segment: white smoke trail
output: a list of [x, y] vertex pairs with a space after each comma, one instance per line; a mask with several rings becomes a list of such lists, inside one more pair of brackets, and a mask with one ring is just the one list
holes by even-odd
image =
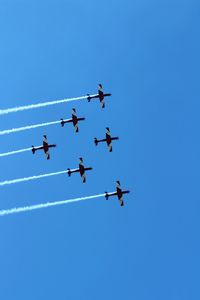
[[[34, 104], [23, 106], [11, 108], [5, 109], [0, 110], [0, 115], [2, 115], [17, 112], [27, 110], [39, 108], [54, 105], [69, 102], [79, 100], [86, 99], [89, 97], [87, 96], [80, 96], [82, 97], [71, 98], [59, 100], [51, 101], [40, 103]], [[97, 95], [91, 95], [91, 97], [95, 96]]]
[[28, 151], [32, 150], [32, 148], [24, 148], [26, 149], [15, 150], [17, 151], [12, 151], [4, 153], [0, 153], [0, 157], [3, 157], [16, 154]]
[[0, 135], [4, 135], [17, 132], [33, 129], [35, 128], [47, 126], [56, 124], [61, 123], [60, 119], [59, 121], [55, 121], [43, 123], [33, 125], [23, 126], [25, 127], [14, 128], [6, 130], [0, 131]]
[[[68, 171], [67, 170], [63, 170], [65, 171], [61, 171], [52, 173], [43, 174], [29, 177], [21, 178], [10, 180], [5, 180], [7, 181], [0, 182], [0, 186], [2, 186], [18, 183], [28, 181], [34, 180], [47, 177], [54, 176], [62, 174], [67, 174]], [[72, 169], [71, 171], [73, 171]]]
[[11, 214], [18, 214], [18, 213], [30, 211], [38, 209], [46, 208], [54, 206], [62, 205], [75, 202], [83, 201], [87, 200], [102, 197], [106, 195], [104, 194], [96, 194], [98, 195], [89, 196], [78, 198], [67, 200], [52, 202], [43, 203], [30, 206], [21, 207], [8, 209], [6, 210], [0, 210], [0, 216], [3, 216]]

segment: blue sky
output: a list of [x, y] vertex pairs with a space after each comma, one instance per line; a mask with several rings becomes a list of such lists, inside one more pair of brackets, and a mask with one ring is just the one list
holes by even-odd
[[[102, 198], [74, 204], [0, 218], [0, 297], [5, 300], [16, 299], [73, 299], [90, 300], [94, 299], [183, 300], [200, 298], [199, 283], [200, 251], [199, 226], [199, 155], [200, 151], [199, 134], [199, 102], [200, 4], [196, 0], [140, 1], [58, 1], [0, 1], [0, 35], [1, 39], [0, 56], [1, 60], [0, 77], [0, 109], [43, 101], [74, 97], [96, 92], [97, 84], [101, 81], [106, 92], [112, 92], [112, 98], [108, 99], [105, 110], [100, 109], [99, 103], [82, 101], [36, 110], [1, 116], [0, 130], [26, 125], [70, 117], [72, 107], [76, 108], [79, 115], [87, 118], [80, 126], [80, 132], [77, 136], [69, 125], [64, 128], [55, 126], [4, 136], [0, 139], [1, 152], [24, 148], [41, 143], [43, 133], [47, 134], [49, 141], [59, 146], [51, 152], [52, 160], [46, 161], [42, 154], [34, 155], [27, 153], [1, 159], [0, 181], [76, 167], [80, 155], [84, 158], [85, 164], [95, 169], [87, 176], [88, 183], [84, 186], [78, 176], [68, 177], [64, 175], [0, 188], [1, 209], [95, 194], [114, 190], [115, 180], [120, 179], [122, 185], [132, 191], [125, 199], [125, 207], [120, 208], [114, 199], [107, 202]], [[114, 150], [111, 155], [102, 144], [96, 149], [92, 138], [103, 136], [107, 125], [112, 133], [121, 137], [114, 145]]]

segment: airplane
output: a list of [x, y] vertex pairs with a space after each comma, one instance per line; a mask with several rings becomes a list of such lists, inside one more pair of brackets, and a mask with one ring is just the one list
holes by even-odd
[[92, 96], [91, 97], [88, 93], [87, 97], [88, 96], [87, 98], [89, 103], [90, 102], [92, 98], [93, 99], [99, 98], [101, 105], [102, 108], [105, 108], [105, 103], [104, 98], [108, 96], [109, 96], [113, 95], [109, 93], [104, 94], [103, 91], [103, 89], [102, 84], [99, 84], [98, 87], [98, 95]]
[[124, 194], [130, 193], [131, 192], [127, 190], [123, 191], [122, 190], [120, 185], [120, 181], [116, 181], [116, 192], [112, 192], [112, 193], [105, 192], [105, 196], [106, 200], [110, 199], [108, 198], [112, 196], [117, 196], [120, 204], [120, 206], [124, 206], [123, 195]]
[[106, 138], [104, 139], [99, 140], [96, 138], [94, 138], [94, 142], [97, 147], [98, 143], [102, 142], [106, 142], [110, 153], [111, 151], [112, 153], [112, 142], [113, 140], [117, 140], [120, 138], [118, 137], [111, 137], [110, 131], [109, 127], [106, 127]]
[[72, 172], [73, 173], [79, 172], [83, 182], [84, 183], [86, 182], [86, 178], [85, 171], [92, 170], [92, 168], [91, 167], [85, 168], [83, 164], [83, 158], [78, 159], [80, 160], [79, 164], [79, 168], [75, 169], [72, 170], [68, 168], [68, 172], [67, 170], [69, 176], [71, 176]]
[[70, 119], [66, 119], [68, 120], [61, 119], [61, 125], [63, 128], [65, 124], [68, 123], [72, 122], [74, 126], [76, 134], [77, 133], [79, 132], [78, 124], [78, 120], [79, 121], [85, 120], [85, 118], [78, 118], [76, 115], [76, 110], [74, 107], [72, 110], [72, 118]]
[[54, 144], [48, 144], [47, 137], [46, 135], [43, 135], [43, 146], [36, 147], [32, 146], [32, 152], [34, 155], [36, 151], [40, 150], [44, 150], [44, 152], [46, 156], [47, 160], [49, 160], [50, 159], [49, 148], [52, 148], [57, 146]]

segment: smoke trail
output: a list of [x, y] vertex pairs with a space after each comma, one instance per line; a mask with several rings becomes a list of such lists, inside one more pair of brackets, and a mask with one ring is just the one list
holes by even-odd
[[59, 121], [55, 121], [43, 123], [33, 125], [23, 126], [25, 127], [14, 128], [6, 130], [0, 131], [0, 135], [4, 135], [17, 132], [33, 129], [35, 128], [47, 126], [56, 124], [61, 123], [60, 119]]
[[[27, 110], [39, 108], [49, 106], [58, 104], [63, 103], [79, 100], [86, 99], [89, 97], [87, 96], [80, 96], [82, 97], [71, 98], [59, 100], [51, 101], [40, 103], [34, 104], [23, 106], [11, 108], [0, 110], [0, 115], [2, 115], [17, 112]], [[91, 97], [93, 96], [97, 96], [95, 95], [91, 95]]]
[[70, 203], [82, 201], [92, 199], [102, 197], [106, 195], [104, 194], [98, 194], [96, 195], [90, 196], [78, 198], [67, 200], [52, 202], [43, 203], [35, 205], [22, 207], [8, 209], [6, 210], [0, 210], [0, 216], [3, 216], [11, 214], [18, 214], [18, 213], [30, 211], [38, 209], [46, 208], [54, 206], [62, 205]]
[[61, 171], [52, 173], [43, 174], [35, 176], [28, 177], [15, 179], [13, 180], [8, 180], [1, 182], [0, 181], [0, 186], [8, 185], [22, 182], [34, 180], [47, 177], [54, 176], [62, 174], [67, 174], [68, 171], [67, 170], [63, 170], [65, 171]]
[[3, 157], [16, 154], [28, 151], [32, 150], [32, 148], [24, 148], [26, 149], [22, 149], [14, 151], [4, 153], [0, 153], [0, 157]]

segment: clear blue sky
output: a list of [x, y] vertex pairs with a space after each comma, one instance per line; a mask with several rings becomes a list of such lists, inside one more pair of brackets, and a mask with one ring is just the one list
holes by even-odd
[[[200, 5], [198, 0], [174, 0], [76, 1], [28, 1], [2, 0], [0, 6], [0, 61], [0, 109], [4, 108], [94, 93], [100, 81], [106, 90], [114, 95], [107, 101], [105, 110], [100, 109], [99, 103], [78, 102], [2, 116], [0, 120], [0, 130], [4, 129], [70, 117], [72, 107], [76, 107], [78, 114], [88, 119], [80, 124], [80, 134], [76, 135], [70, 125], [63, 128], [56, 126], [3, 136], [0, 140], [0, 152], [27, 147], [40, 144], [45, 132], [50, 142], [57, 143], [58, 147], [51, 152], [52, 160], [46, 161], [42, 154], [34, 155], [28, 153], [0, 159], [0, 181], [10, 179], [77, 167], [79, 156], [83, 157], [86, 164], [95, 168], [88, 176], [88, 183], [84, 186], [78, 176], [68, 177], [64, 175], [38, 181], [2, 187], [0, 191], [1, 209], [84, 196], [114, 190], [115, 180], [120, 179], [123, 186], [132, 192], [125, 199], [125, 208], [120, 208], [114, 199], [107, 202], [102, 198], [95, 200], [0, 218], [0, 298], [4, 300], [41, 300], [45, 299], [96, 300], [118, 299], [133, 300], [200, 300], [199, 279], [200, 260], [199, 217], [199, 155], [200, 151], [199, 134], [199, 101]], [[114, 151], [111, 155], [102, 144], [95, 149], [93, 136], [103, 137], [106, 125], [110, 127], [112, 133], [121, 137], [114, 145]]]

